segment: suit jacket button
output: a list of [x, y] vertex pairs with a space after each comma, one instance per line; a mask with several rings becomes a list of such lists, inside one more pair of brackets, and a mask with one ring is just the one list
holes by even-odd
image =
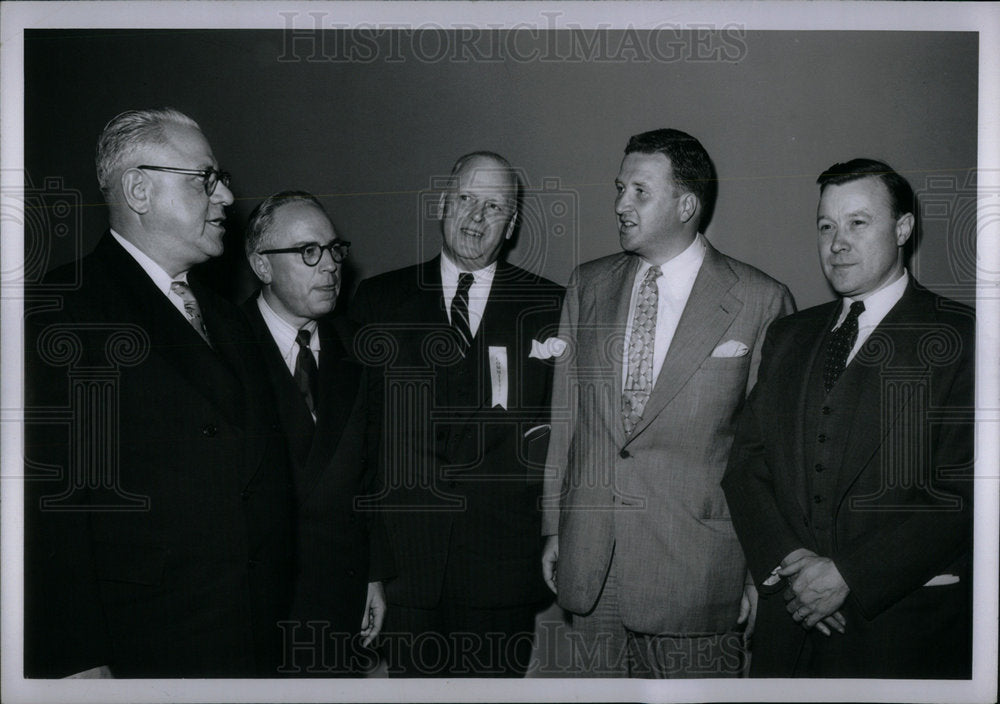
[[825, 434], [819, 434], [817, 439], [819, 443], [825, 443], [825, 442], [827, 438]]
[[253, 559], [249, 559], [247, 562], [247, 568], [251, 570], [255, 568], [257, 566], [258, 562], [258, 561]]
[[630, 452], [626, 449], [624, 448], [620, 450], [619, 454], [620, 458], [624, 459], [628, 459], [630, 456]]
[[823, 406], [821, 410], [822, 414], [825, 415], [829, 415], [831, 412], [831, 408], [828, 406]]
[[218, 430], [217, 426], [211, 423], [205, 425], [202, 429], [203, 436], [208, 437], [213, 437], [217, 434]]
[[820, 472], [824, 471], [825, 467], [820, 463], [816, 463], [814, 469], [815, 467], [815, 471]]
[[248, 501], [251, 495], [251, 491], [245, 489], [240, 492], [240, 496], [243, 501]]
[[348, 575], [352, 577], [356, 576], [356, 570], [352, 569], [348, 569], [347, 572]]
[[822, 496], [816, 494], [813, 498], [813, 502], [817, 504], [821, 503], [823, 499], [822, 500]]

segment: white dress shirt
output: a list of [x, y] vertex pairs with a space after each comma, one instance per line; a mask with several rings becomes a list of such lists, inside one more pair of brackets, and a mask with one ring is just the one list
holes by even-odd
[[[295, 367], [300, 348], [296, 341], [296, 337], [299, 329], [294, 327], [275, 313], [266, 301], [263, 296], [259, 294], [257, 300], [257, 304], [263, 319], [271, 335], [274, 340], [290, 374], [294, 374]], [[314, 319], [301, 327], [311, 333], [309, 348], [312, 352], [318, 368], [320, 341], [317, 332], [318, 324]]]
[[171, 277], [162, 267], [132, 243], [125, 239], [113, 229], [110, 229], [111, 235], [140, 266], [150, 278], [157, 287], [183, 316], [185, 320], [191, 321], [185, 310], [183, 300], [171, 290], [171, 283], [175, 281], [182, 281], [187, 285], [187, 271], [182, 272], [175, 277]]
[[[700, 232], [689, 247], [670, 260], [660, 265], [662, 275], [656, 279], [658, 292], [657, 316], [653, 354], [653, 383], [654, 387], [679, 322], [704, 259], [707, 246]], [[623, 349], [622, 386], [626, 384], [628, 372], [628, 353], [639, 288], [651, 264], [642, 258], [633, 283]]]
[[468, 272], [459, 269], [442, 250], [440, 260], [440, 264], [444, 303], [449, 322], [451, 322], [451, 304], [457, 292], [459, 273], [471, 273], [474, 277], [474, 282], [470, 288], [468, 306], [470, 332], [474, 338], [482, 319], [496, 269], [496, 262], [476, 271]]
[[862, 299], [843, 298], [841, 312], [833, 329], [836, 330], [844, 321], [854, 300], [863, 300], [865, 309], [858, 319], [858, 325], [859, 329], [857, 339], [848, 356], [846, 364], [849, 364], [864, 343], [888, 313], [898, 302], [905, 292], [908, 281], [908, 272], [904, 269], [903, 274], [891, 283]]

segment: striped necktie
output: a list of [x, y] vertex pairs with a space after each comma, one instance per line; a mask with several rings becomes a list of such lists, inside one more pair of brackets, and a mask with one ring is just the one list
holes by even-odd
[[628, 353], [628, 371], [622, 399], [622, 410], [626, 434], [630, 435], [641, 419], [644, 408], [651, 394], [653, 386], [653, 358], [658, 306], [658, 286], [656, 280], [662, 273], [659, 266], [651, 266], [647, 271], [639, 289], [632, 321]]
[[473, 337], [469, 320], [468, 298], [470, 289], [475, 280], [472, 273], [460, 273], [458, 281], [458, 287], [451, 305], [451, 324], [462, 340], [462, 351], [463, 357], [471, 345]]

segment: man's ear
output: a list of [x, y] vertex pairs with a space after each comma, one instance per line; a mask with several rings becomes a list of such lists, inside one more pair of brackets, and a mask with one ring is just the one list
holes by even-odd
[[269, 260], [264, 256], [254, 251], [248, 259], [251, 268], [262, 284], [267, 285], [271, 284], [272, 275], [271, 266]]
[[150, 211], [150, 189], [151, 183], [146, 175], [138, 168], [130, 168], [123, 172], [120, 179], [123, 195], [123, 199], [130, 209], [139, 214], [144, 214]]
[[896, 220], [895, 230], [897, 246], [902, 246], [908, 241], [912, 234], [915, 223], [915, 219], [912, 213], [906, 213]]
[[512, 236], [514, 232], [516, 226], [519, 213], [515, 210], [514, 214], [512, 215], [506, 228], [504, 239], [509, 240]]
[[681, 196], [679, 214], [682, 222], [686, 223], [694, 217], [698, 210], [700, 205], [698, 197], [694, 194], [689, 192]]

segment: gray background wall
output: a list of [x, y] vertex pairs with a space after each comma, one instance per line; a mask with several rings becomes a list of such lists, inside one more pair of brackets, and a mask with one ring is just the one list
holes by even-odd
[[[713, 157], [720, 177], [719, 201], [707, 235], [716, 246], [789, 284], [801, 308], [830, 299], [815, 253], [816, 176], [833, 162], [864, 155], [884, 159], [906, 175], [917, 190], [931, 188], [913, 270], [926, 285], [948, 295], [970, 300], [975, 227], [968, 172], [976, 166], [978, 41], [975, 33], [787, 31], [640, 33], [414, 33], [290, 35], [278, 30], [42, 30], [25, 32], [25, 159], [28, 182], [51, 202], [60, 187], [70, 193], [71, 213], [42, 207], [28, 223], [26, 259], [39, 272], [91, 248], [107, 224], [92, 165], [95, 139], [108, 119], [124, 109], [171, 105], [199, 120], [221, 165], [235, 176], [225, 259], [210, 266], [217, 288], [234, 299], [248, 294], [251, 281], [240, 254], [242, 230], [252, 206], [274, 191], [298, 187], [321, 195], [342, 237], [354, 241], [349, 282], [431, 256], [438, 251], [439, 231], [429, 216], [427, 191], [461, 153], [478, 149], [497, 150], [522, 169], [530, 186], [527, 213], [510, 259], [564, 284], [576, 263], [618, 250], [612, 186], [629, 135], [667, 125], [697, 135]], [[66, 220], [70, 236], [52, 236], [58, 218]]]

